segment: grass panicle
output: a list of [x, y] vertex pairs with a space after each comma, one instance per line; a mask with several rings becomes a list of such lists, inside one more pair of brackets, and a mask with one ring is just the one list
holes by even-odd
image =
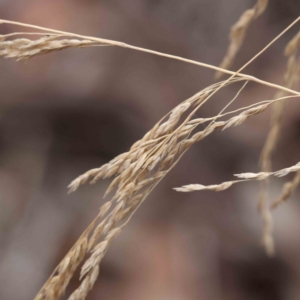
[[[282, 119], [283, 112], [285, 104], [285, 101], [277, 101], [272, 108], [270, 128], [267, 138], [261, 153], [260, 162], [261, 170], [264, 172], [270, 172], [272, 169], [272, 161], [271, 161], [273, 153], [279, 141]], [[287, 45], [284, 52], [288, 59], [286, 69], [283, 80], [284, 84], [287, 88], [292, 88], [296, 87], [299, 81], [300, 73], [300, 61], [298, 56], [300, 41], [300, 32], [298, 32]], [[268, 223], [272, 218], [270, 209], [268, 192], [269, 186], [268, 177], [262, 184], [258, 204], [258, 209], [262, 216], [263, 221], [265, 225], [264, 228], [267, 228], [267, 231], [271, 230], [272, 226]], [[286, 184], [283, 188], [282, 196], [275, 200], [272, 207], [276, 206], [284, 200], [287, 196], [292, 194], [292, 191], [296, 189], [298, 184], [297, 175], [296, 173], [295, 178], [290, 184]], [[281, 91], [276, 91], [275, 98], [280, 98], [285, 96], [287, 92]], [[265, 236], [264, 240], [270, 241], [270, 237], [266, 238], [269, 233], [264, 231], [263, 236]]]
[[[88, 183], [95, 183], [99, 180], [107, 178], [113, 179], [104, 195], [110, 195], [109, 200], [101, 206], [99, 213], [56, 268], [35, 298], [35, 300], [58, 300], [63, 296], [70, 281], [81, 263], [80, 283], [68, 298], [70, 300], [81, 300], [85, 299], [97, 280], [101, 262], [111, 244], [130, 220], [139, 207], [157, 185], [175, 166], [188, 149], [217, 130], [222, 130], [241, 125], [250, 117], [264, 112], [269, 106], [290, 98], [299, 97], [300, 93], [289, 87], [285, 87], [268, 82], [246, 74], [241, 73], [246, 67], [271, 46], [286, 32], [299, 21], [300, 16], [284, 30], [246, 64], [236, 72], [226, 70], [233, 60], [242, 43], [247, 29], [251, 22], [263, 12], [267, 6], [268, 0], [258, 0], [253, 9], [246, 11], [232, 30], [231, 36], [232, 40], [226, 58], [227, 62], [223, 67], [219, 67], [168, 54], [134, 46], [121, 42], [85, 36], [7, 20], [0, 20], [0, 24], [7, 24], [34, 29], [39, 32], [16, 32], [0, 36], [0, 56], [19, 60], [32, 58], [38, 55], [70, 48], [98, 46], [115, 46], [165, 57], [204, 67], [230, 75], [230, 77], [224, 81], [213, 84], [176, 106], [126, 152], [119, 155], [101, 167], [90, 170], [73, 180], [69, 186], [69, 192], [74, 192], [82, 185]], [[273, 100], [268, 100], [256, 103], [249, 106], [225, 113], [226, 109], [239, 97], [249, 80], [280, 91], [285, 94]], [[217, 115], [210, 118], [196, 118], [195, 113], [214, 95], [226, 86], [240, 83], [244, 83], [236, 95]], [[253, 180], [262, 180], [271, 176], [284, 176], [291, 172], [299, 172], [299, 164], [292, 167], [284, 169], [278, 172], [262, 172], [257, 174], [249, 173], [238, 175], [239, 180], [207, 187], [201, 186], [197, 189], [223, 190], [238, 182]], [[272, 253], [274, 247], [272, 237], [272, 221], [269, 211], [264, 210], [264, 240], [268, 253]], [[37, 40], [21, 37], [15, 38], [19, 36], [38, 36]], [[199, 124], [209, 123], [204, 129], [199, 130]], [[222, 119], [230, 115], [235, 115], [226, 120]], [[179, 189], [189, 189], [188, 186]]]
[[237, 174], [233, 175], [240, 179], [236, 180], [224, 182], [220, 184], [214, 185], [205, 186], [200, 184], [193, 184], [185, 185], [181, 187], [177, 188], [173, 188], [177, 191], [180, 192], [190, 192], [202, 190], [209, 190], [218, 192], [221, 191], [225, 190], [229, 188], [234, 184], [247, 181], [252, 181], [257, 180], [255, 181], [266, 180], [264, 179], [271, 177], [269, 176], [282, 177], [286, 176], [289, 174], [293, 172], [297, 172], [297, 176], [298, 175], [300, 168], [300, 162], [295, 165], [275, 172], [269, 172], [249, 173], [245, 173]]
[[101, 46], [106, 45], [89, 40], [81, 39], [83, 40], [75, 39], [57, 39], [60, 37], [57, 35], [51, 35], [49, 36], [45, 36], [35, 40], [24, 38], [20, 38], [12, 40], [4, 40], [0, 41], [0, 56], [7, 58], [13, 58], [17, 60], [17, 61], [31, 58], [35, 56], [44, 54], [69, 48], [85, 47], [89, 47], [94, 45]]
[[[264, 12], [268, 4], [268, 0], [257, 0], [257, 2], [252, 9], [249, 9], [244, 12], [236, 23], [232, 26], [229, 38], [230, 39], [230, 43], [226, 53], [220, 65], [221, 69], [230, 69], [233, 63], [235, 58], [243, 43], [248, 28], [252, 22]], [[224, 73], [217, 71], [215, 75], [216, 79], [220, 80]]]

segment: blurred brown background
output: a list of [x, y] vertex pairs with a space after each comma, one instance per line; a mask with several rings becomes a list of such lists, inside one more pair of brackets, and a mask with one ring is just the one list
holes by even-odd
[[[109, 182], [104, 181], [92, 186], [84, 186], [76, 193], [68, 196], [66, 187], [72, 179], [89, 169], [101, 165], [127, 149], [159, 120], [166, 113], [183, 100], [214, 82], [212, 71], [180, 62], [118, 48], [99, 48], [67, 50], [35, 58], [25, 63], [0, 59], [0, 69], [0, 300], [32, 299], [55, 267], [96, 214], [103, 200], [102, 195]], [[100, 277], [88, 299], [156, 300], [181, 299], [221, 300], [249, 299], [262, 300], [300, 299], [300, 217], [299, 192], [275, 213], [276, 258], [269, 259], [260, 245], [262, 223], [256, 212], [257, 195], [260, 187], [258, 183], [243, 183], [221, 193], [197, 192], [190, 194], [175, 193], [171, 188], [190, 183], [214, 184], [233, 178], [234, 173], [259, 171], [258, 160], [268, 129], [270, 110], [239, 127], [214, 134], [191, 149], [176, 167], [150, 196], [109, 250], [101, 266]], [[63, 1], [59, 0], [1, 0], [0, 5], [1, 18], [15, 20], [72, 32], [116, 40], [217, 65], [221, 60], [227, 47], [229, 29], [244, 10], [253, 6], [256, 1], [244, 0], [172, 0], [84, 0]], [[272, 0], [264, 15], [251, 26], [242, 49], [233, 68], [238, 69], [299, 15], [300, 5], [298, 0]], [[300, 161], [300, 100], [289, 100], [285, 111], [282, 135], [274, 160], [274, 169], [290, 166]], [[285, 66], [284, 46], [300, 28], [298, 24], [245, 71], [262, 79], [281, 84]], [[274, 91], [258, 85], [249, 84], [233, 107], [239, 107], [272, 98]], [[216, 114], [232, 97], [241, 85], [236, 84], [220, 93], [199, 111], [198, 115], [206, 117]], [[275, 198], [288, 178], [272, 180], [270, 197]], [[20, 31], [17, 27], [0, 25], [1, 33]], [[72, 289], [79, 283], [75, 280], [71, 284]]]

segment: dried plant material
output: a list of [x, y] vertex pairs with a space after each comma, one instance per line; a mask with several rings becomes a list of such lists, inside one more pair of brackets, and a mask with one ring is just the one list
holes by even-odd
[[[266, 172], [271, 170], [271, 157], [274, 150], [278, 142], [280, 131], [282, 114], [284, 106], [284, 100], [275, 104], [272, 110], [271, 124], [269, 133], [261, 155], [261, 162], [262, 170]], [[299, 81], [300, 75], [300, 61], [297, 57], [300, 43], [300, 31], [295, 36], [287, 45], [285, 49], [285, 55], [288, 56], [287, 68], [284, 77], [284, 86], [291, 88], [295, 87]], [[276, 93], [275, 98], [279, 98], [285, 96], [285, 91], [281, 91]]]
[[283, 177], [287, 175], [292, 172], [298, 172], [296, 171], [300, 170], [300, 162], [296, 164], [296, 165], [289, 168], [286, 168], [276, 172], [273, 172], [274, 176], [279, 177]]
[[[167, 140], [173, 132], [162, 136], [154, 140], [152, 136], [158, 136], [156, 132], [161, 132], [161, 125], [164, 129], [167, 123], [165, 122], [160, 125], [160, 123], [156, 124], [141, 140], [136, 142], [131, 148], [130, 151], [119, 155], [108, 163], [99, 168], [96, 168], [88, 171], [71, 182], [69, 186], [69, 191], [72, 192], [76, 191], [80, 186], [88, 182], [93, 183], [97, 180], [114, 176], [119, 176], [112, 181], [112, 185], [119, 184], [118, 179], [123, 177], [118, 175], [126, 171], [126, 175], [132, 172], [134, 173], [141, 168], [148, 158], [147, 166], [156, 161], [160, 156], [155, 156], [150, 159], [148, 152], [148, 146], [156, 146], [158, 150], [159, 145], [163, 145], [165, 140]], [[201, 140], [201, 137], [211, 133], [217, 129], [226, 129], [230, 127], [239, 125], [246, 121], [251, 116], [261, 113], [269, 106], [279, 101], [282, 101], [288, 98], [293, 98], [296, 96], [288, 96], [273, 100], [263, 101], [267, 103], [252, 105], [248, 108], [244, 108], [221, 115], [217, 116], [220, 118], [244, 109], [239, 115], [235, 116], [224, 122], [216, 122], [212, 128], [207, 128], [195, 134], [189, 139], [184, 139], [183, 144], [193, 143]], [[198, 118], [190, 120], [176, 132], [177, 137], [184, 138], [198, 126], [204, 123], [215, 119], [215, 117], [210, 118]], [[211, 87], [196, 94], [198, 96], [185, 100], [193, 103], [198, 102], [202, 95], [209, 95], [208, 91], [212, 92]], [[178, 139], [175, 144], [171, 143], [163, 150], [168, 150], [175, 151], [177, 143], [177, 146], [179, 141]], [[139, 152], [140, 157], [136, 156]], [[164, 153], [162, 157], [167, 156]], [[213, 87], [216, 88], [218, 84]]]
[[[225, 190], [231, 187], [235, 182], [230, 181], [228, 182], [224, 182], [220, 184], [216, 185], [211, 185], [207, 186], [199, 184], [193, 184], [185, 185], [181, 187], [177, 188], [173, 188], [178, 192], [189, 192], [205, 190], [215, 191], [217, 192]], [[238, 182], [240, 182], [239, 180]]]
[[296, 55], [299, 49], [300, 43], [300, 32], [298, 32], [287, 45], [285, 49], [285, 55], [288, 57], [295, 55]]
[[[262, 197], [262, 198], [259, 202], [258, 209], [259, 213], [261, 216], [263, 224], [262, 235], [262, 243], [266, 252], [270, 257], [275, 255], [275, 247], [273, 233], [274, 228], [274, 224], [270, 208], [269, 207], [267, 200], [268, 200], [267, 195], [260, 193], [260, 197]], [[267, 193], [267, 191], [265, 188], [265, 193]], [[266, 182], [267, 181], [262, 182], [265, 184]]]
[[[94, 183], [98, 180], [104, 178], [109, 178], [113, 176], [117, 176], [108, 189], [110, 190], [116, 186], [120, 186], [120, 182], [127, 177], [134, 175], [142, 168], [146, 173], [152, 170], [159, 161], [160, 159], [164, 158], [169, 151], [170, 150], [174, 149], [174, 141], [176, 145], [182, 139], [189, 135], [198, 125], [208, 120], [206, 119], [198, 119], [198, 123], [194, 120], [187, 120], [184, 125], [177, 128], [175, 128], [184, 112], [189, 108], [197, 107], [198, 110], [201, 106], [211, 94], [217, 90], [223, 83], [223, 82], [213, 85], [196, 94], [192, 97], [183, 102], [176, 107], [160, 121], [140, 140], [133, 144], [129, 151], [119, 155], [108, 163], [99, 168], [93, 169], [80, 176], [70, 183], [69, 190], [71, 192], [75, 191], [81, 185], [87, 182]], [[240, 81], [242, 79], [238, 78], [230, 81], [225, 85], [230, 84]], [[176, 133], [176, 139], [170, 137]], [[160, 148], [160, 152], [152, 150]]]
[[237, 126], [241, 124], [250, 116], [263, 112], [270, 104], [268, 102], [267, 104], [263, 104], [253, 108], [247, 110], [243, 112], [237, 116], [232, 118], [228, 121], [226, 125], [223, 129], [226, 129], [232, 126]]
[[[260, 161], [262, 172], [271, 172], [272, 167], [271, 157], [277, 145], [280, 136], [281, 122], [285, 101], [281, 101], [276, 103], [275, 103], [272, 109], [270, 130], [261, 154]], [[285, 54], [288, 58], [286, 70], [284, 76], [284, 85], [288, 88], [294, 88], [299, 81], [300, 73], [300, 61], [297, 57], [300, 40], [300, 31], [294, 37], [287, 45], [285, 49]], [[270, 252], [269, 246], [271, 238], [270, 236], [272, 231], [271, 218], [272, 218], [269, 205], [268, 192], [268, 181], [266, 180], [262, 185], [258, 203], [258, 207], [264, 223], [263, 238], [267, 251]], [[283, 201], [286, 197], [292, 193], [292, 189], [296, 189], [295, 183], [285, 185], [284, 188], [283, 195], [276, 200], [273, 205], [277, 205]], [[278, 91], [275, 96], [275, 98], [279, 98], [285, 96], [285, 91]]]
[[53, 276], [49, 279], [45, 288], [43, 288], [41, 292], [36, 296], [35, 300], [54, 299], [59, 299], [64, 293], [67, 286], [75, 271], [83, 259], [86, 253], [87, 249], [87, 241], [86, 237], [83, 237], [77, 241], [77, 242], [62, 261], [57, 268]]
[[[100, 244], [108, 240], [108, 236], [114, 236], [112, 232], [120, 230], [129, 220], [134, 212], [142, 203], [153, 189], [176, 164], [184, 153], [194, 144], [202, 140], [216, 130], [226, 128], [233, 126], [232, 119], [216, 122], [201, 131], [194, 134], [189, 138], [193, 130], [200, 124], [212, 118], [205, 119], [201, 118], [186, 120], [176, 128], [172, 126], [172, 131], [167, 133], [161, 128], [165, 128], [168, 121], [162, 122], [166, 119], [173, 123], [173, 113], [181, 111], [181, 108], [187, 106], [180, 104], [176, 108], [171, 111], [163, 120], [159, 122], [139, 141], [134, 144], [129, 151], [118, 156], [107, 164], [100, 168], [94, 169], [80, 176], [71, 183], [69, 187], [71, 191], [75, 190], [82, 184], [89, 182], [93, 183], [98, 179], [116, 176], [107, 191], [115, 191], [114, 195], [110, 201], [104, 205], [98, 217], [100, 218], [100, 214], [106, 218], [91, 231], [91, 235], [88, 239], [88, 250], [92, 251], [92, 255], [85, 263], [81, 273], [83, 278], [81, 285], [74, 293], [70, 299], [85, 299], [80, 297], [87, 295], [88, 291], [92, 288], [93, 282], [91, 274], [100, 263], [109, 244]], [[224, 84], [219, 83], [205, 89], [182, 103], [189, 103], [190, 108], [198, 104], [198, 109], [211, 94]], [[251, 116], [260, 113], [269, 105], [277, 100], [273, 100], [244, 110], [241, 114], [241, 123]], [[241, 80], [236, 79], [226, 84], [230, 84]], [[98, 241], [98, 251], [93, 250]], [[112, 206], [111, 210], [105, 217], [104, 214]], [[51, 286], [49, 291], [53, 290], [53, 286]], [[110, 244], [113, 238], [109, 238]], [[225, 188], [230, 184], [226, 183]], [[124, 222], [123, 224], [119, 225], [120, 222]], [[190, 115], [194, 115], [193, 111]], [[232, 117], [236, 120], [237, 117]]]
[[[242, 45], [248, 28], [254, 19], [260, 16], [265, 10], [268, 4], [268, 0], [258, 0], [254, 7], [245, 11], [241, 16], [239, 20], [232, 26], [230, 36], [230, 44], [228, 48], [227, 52], [220, 65], [221, 68], [225, 69], [229, 69], [233, 63], [236, 56]], [[216, 79], [220, 79], [224, 73], [218, 71], [216, 74]]]
[[[247, 181], [260, 180], [264, 180], [271, 176], [282, 177], [287, 175], [292, 172], [297, 172], [292, 184], [288, 185], [285, 191], [288, 196], [292, 191], [300, 182], [300, 162], [294, 166], [287, 168], [281, 170], [276, 172], [270, 172], [248, 173], [236, 174], [235, 176], [242, 179], [238, 180], [225, 182], [217, 185], [212, 185], [206, 186], [198, 184], [192, 184], [183, 186], [175, 189], [176, 191], [181, 192], [190, 192], [202, 190], [209, 190], [218, 192], [225, 190], [229, 188], [234, 184], [243, 182]], [[264, 204], [259, 207], [259, 211], [262, 216], [263, 224], [263, 229], [262, 242], [266, 251], [269, 256], [273, 256], [275, 252], [274, 242], [273, 235], [273, 227], [274, 227], [271, 213], [269, 208], [265, 209], [265, 204], [261, 201], [259, 202]], [[280, 197], [276, 203], [276, 206], [283, 201]], [[268, 198], [264, 195], [263, 201]]]
[[269, 172], [249, 173], [245, 173], [237, 174], [233, 175], [240, 179], [240, 180], [231, 181], [220, 183], [222, 184], [205, 186], [200, 184], [192, 184], [183, 186], [178, 188], [174, 188], [176, 191], [181, 192], [190, 192], [202, 190], [209, 190], [218, 192], [229, 188], [234, 184], [247, 181], [259, 180], [263, 180], [270, 177], [270, 176], [281, 177], [285, 176], [293, 172], [298, 172], [300, 169], [300, 162], [295, 165], [291, 167], [280, 170], [276, 172]]
[[0, 56], [8, 58], [14, 58], [17, 60], [22, 60], [31, 58], [34, 56], [44, 54], [69, 48], [85, 47], [95, 45], [103, 45], [90, 40], [68, 39], [57, 39], [56, 40], [57, 36], [46, 36], [40, 38], [36, 40], [32, 40], [24, 38], [22, 38], [6, 41], [0, 41]]
[[[85, 235], [87, 242], [86, 254], [90, 254], [83, 266], [81, 272], [82, 282], [69, 299], [83, 299], [94, 284], [94, 275], [109, 245], [115, 236], [130, 219], [134, 212], [143, 202], [152, 190], [176, 164], [182, 155], [195, 143], [201, 140], [216, 130], [224, 127], [226, 122], [216, 122], [202, 131], [189, 137], [198, 124], [204, 122], [201, 118], [192, 120], [188, 118], [182, 121], [180, 117], [182, 112], [194, 107], [200, 108], [207, 98], [225, 83], [218, 83], [203, 90], [180, 104], [158, 123], [139, 141], [134, 144], [129, 151], [120, 155], [103, 167], [91, 170], [75, 179], [70, 185], [70, 190], [74, 191], [82, 184], [111, 176], [115, 177], [108, 190], [114, 193], [110, 201], [105, 204], [97, 218], [104, 220], [98, 225], [93, 225], [88, 235]], [[49, 295], [58, 289], [54, 284], [47, 283], [35, 299], [43, 295]], [[248, 116], [259, 112], [251, 107]], [[69, 277], [61, 277], [64, 281], [63, 286], [67, 285]], [[68, 263], [68, 275], [73, 271], [72, 265]], [[242, 80], [238, 78], [226, 83], [226, 85]], [[59, 289], [57, 295], [61, 295], [62, 289]], [[191, 112], [190, 117], [194, 115], [194, 111]], [[62, 269], [59, 265], [58, 270]], [[178, 125], [180, 120], [182, 124]], [[53, 282], [51, 278], [49, 282]]]
[[295, 175], [292, 181], [285, 183], [283, 187], [281, 195], [272, 203], [271, 208], [274, 209], [278, 207], [280, 205], [288, 200], [291, 196], [295, 190], [296, 190], [300, 183], [300, 171], [298, 171]]
[[[115, 177], [107, 191], [115, 191], [111, 199], [101, 209], [99, 214], [87, 233], [78, 240], [86, 238], [86, 246], [82, 254], [89, 255], [82, 267], [81, 274], [82, 281], [78, 288], [72, 294], [69, 299], [84, 299], [93, 286], [99, 269], [99, 265], [109, 246], [115, 237], [130, 219], [134, 212], [163, 177], [171, 170], [176, 159], [187, 147], [180, 147], [184, 141], [195, 127], [186, 122], [185, 126], [175, 128], [181, 118], [183, 112], [196, 105], [200, 106], [213, 92], [224, 83], [219, 83], [205, 89], [176, 107], [164, 119], [157, 124], [139, 141], [134, 144], [129, 151], [118, 156], [113, 160], [101, 167], [89, 171], [73, 181], [70, 185], [70, 191], [74, 191], [82, 184], [89, 182], [94, 182], [102, 178]], [[59, 265], [54, 275], [48, 281], [39, 293], [35, 299], [59, 299], [63, 293], [70, 279], [73, 275], [78, 265], [82, 260], [82, 255], [75, 261], [69, 258], [74, 255], [72, 249], [67, 256], [67, 264], [65, 258]], [[237, 81], [232, 80], [229, 84]], [[97, 225], [98, 220], [102, 221]]]
[[237, 174], [233, 175], [241, 179], [250, 180], [262, 180], [268, 178], [271, 174], [272, 173], [267, 173], [262, 172], [258, 173], [245, 173]]
[[[70, 300], [84, 300], [95, 283], [99, 272], [100, 264], [109, 246], [122, 229], [127, 224], [138, 208], [156, 186], [177, 163], [187, 150], [193, 145], [219, 129], [224, 129], [241, 124], [253, 115], [263, 112], [270, 105], [278, 100], [264, 102], [247, 108], [243, 108], [240, 114], [225, 121], [216, 121], [217, 119], [230, 113], [222, 114], [224, 109], [216, 116], [210, 119], [210, 124], [203, 130], [197, 132], [197, 126], [209, 120], [202, 118], [194, 119], [195, 113], [216, 93], [226, 86], [239, 81], [252, 81], [299, 96], [300, 93], [241, 73], [241, 71], [267, 49], [290, 28], [299, 21], [299, 17], [237, 72], [232, 72], [221, 68], [175, 56], [114, 41], [79, 35], [1, 19], [0, 23], [18, 25], [45, 31], [51, 34], [34, 41], [29, 39], [18, 39], [10, 41], [4, 41], [7, 36], [2, 38], [2, 56], [24, 59], [36, 55], [71, 47], [102, 45], [116, 46], [136, 50], [174, 59], [220, 71], [232, 75], [226, 81], [215, 84], [206, 88], [177, 106], [151, 129], [142, 139], [133, 144], [129, 151], [119, 155], [114, 159], [101, 167], [93, 169], [80, 176], [69, 185], [70, 192], [74, 191], [81, 185], [88, 182], [93, 183], [105, 178], [113, 178], [105, 194], [112, 193], [111, 198], [103, 205], [95, 219], [60, 263], [38, 294], [35, 299], [52, 300], [60, 299], [79, 265], [83, 263], [80, 274], [80, 284], [70, 296]], [[258, 1], [255, 10], [257, 15], [263, 11], [267, 1]], [[222, 189], [228, 188], [232, 183], [224, 183]], [[285, 174], [286, 170], [278, 174], [278, 176]], [[250, 178], [238, 181], [246, 181]], [[187, 112], [188, 116], [183, 118]], [[235, 98], [229, 102], [234, 102]], [[251, 178], [255, 177], [252, 173]]]
[[[261, 84], [296, 95], [300, 95], [298, 92], [292, 90], [279, 85], [264, 81], [253, 76], [246, 75], [241, 73], [242, 70], [235, 72], [212, 65], [173, 55], [135, 46], [128, 44], [122, 42], [99, 38], [89, 36], [85, 36], [68, 32], [56, 30], [39, 26], [18, 22], [8, 20], [0, 19], [0, 24], [7, 24], [29, 28], [41, 31], [45, 31], [47, 36], [54, 36], [67, 37], [76, 39], [94, 41], [97, 45], [104, 46], [114, 46], [131, 49], [137, 51], [143, 52], [176, 60], [214, 70], [218, 72], [224, 73], [243, 78], [243, 79]], [[293, 26], [298, 22], [300, 18], [298, 18], [293, 22], [284, 30], [256, 56], [245, 65], [242, 69], [245, 67], [264, 51], [269, 47], [279, 38]], [[10, 36], [19, 35], [40, 35], [40, 32], [32, 32], [28, 33], [18, 32], [0, 36], [0, 40], [4, 40], [6, 38]], [[260, 0], [258, 6], [259, 11], [264, 8], [264, 3], [267, 4], [267, 0]]]

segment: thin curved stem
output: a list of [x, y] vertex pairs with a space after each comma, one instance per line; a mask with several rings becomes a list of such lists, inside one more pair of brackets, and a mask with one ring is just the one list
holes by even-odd
[[[172, 55], [165, 53], [144, 48], [135, 46], [121, 42], [105, 39], [88, 36], [81, 35], [63, 31], [57, 30], [52, 29], [40, 26], [34, 25], [13, 21], [8, 20], [0, 19], [0, 24], [8, 24], [30, 28], [60, 34], [67, 36], [71, 36], [76, 37], [83, 39], [87, 39], [99, 42], [108, 44], [112, 46], [116, 46], [130, 49], [155, 55], [164, 57], [196, 65], [224, 73], [235, 76], [240, 76], [245, 78], [245, 80], [253, 81], [266, 86], [280, 90], [296, 95], [300, 95], [300, 93], [291, 89], [272, 83], [271, 83], [249, 75], [224, 69], [216, 66], [185, 58], [178, 56]], [[281, 34], [276, 37], [276, 40], [284, 34], [288, 30], [300, 20], [299, 16], [293, 23], [284, 30]], [[255, 56], [247, 65], [253, 61], [257, 56]]]

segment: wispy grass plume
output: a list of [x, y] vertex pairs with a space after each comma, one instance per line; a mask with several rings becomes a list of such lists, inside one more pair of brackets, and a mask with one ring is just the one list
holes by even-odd
[[[23, 33], [9, 34], [1, 37], [0, 50], [0, 55], [18, 60], [31, 58], [38, 55], [60, 50], [67, 48], [98, 46], [116, 46], [144, 52], [186, 62], [229, 74], [230, 76], [227, 80], [213, 84], [184, 101], [174, 108], [126, 152], [121, 154], [103, 166], [88, 171], [71, 182], [69, 186], [69, 191], [74, 192], [82, 185], [88, 183], [95, 183], [99, 180], [106, 178], [113, 178], [104, 196], [111, 195], [108, 201], [102, 205], [98, 214], [94, 220], [63, 259], [37, 295], [35, 300], [58, 300], [63, 296], [70, 281], [79, 265], [83, 263], [80, 273], [80, 283], [68, 298], [70, 300], [84, 300], [94, 285], [99, 273], [100, 264], [111, 243], [129, 221], [139, 207], [155, 187], [173, 168], [190, 147], [204, 139], [217, 130], [240, 125], [250, 117], [263, 112], [270, 105], [285, 98], [299, 97], [300, 93], [289, 88], [280, 86], [248, 75], [240, 73], [290, 28], [299, 21], [299, 17], [246, 64], [235, 73], [221, 68], [188, 59], [130, 45], [120, 42], [91, 37], [10, 21], [0, 20], [2, 23], [33, 28], [46, 34], [35, 40], [20, 38], [10, 38]], [[245, 84], [236, 95], [217, 115], [210, 118], [196, 118], [195, 114], [213, 95], [222, 90], [225, 86], [252, 81], [293, 95], [270, 101], [265, 101], [230, 112], [224, 112], [243, 90]], [[239, 175], [241, 179], [237, 181], [252, 180], [273, 175], [280, 176], [289, 172], [295, 172], [295, 168], [299, 169], [299, 165], [274, 173]], [[258, 1], [251, 20], [262, 12], [267, 4], [267, 0]], [[219, 119], [238, 112], [238, 114], [224, 121]], [[210, 123], [203, 129], [199, 131], [199, 124]], [[31, 35], [41, 35], [37, 31]], [[228, 184], [221, 188], [229, 188]], [[266, 238], [270, 237], [269, 233]]]

